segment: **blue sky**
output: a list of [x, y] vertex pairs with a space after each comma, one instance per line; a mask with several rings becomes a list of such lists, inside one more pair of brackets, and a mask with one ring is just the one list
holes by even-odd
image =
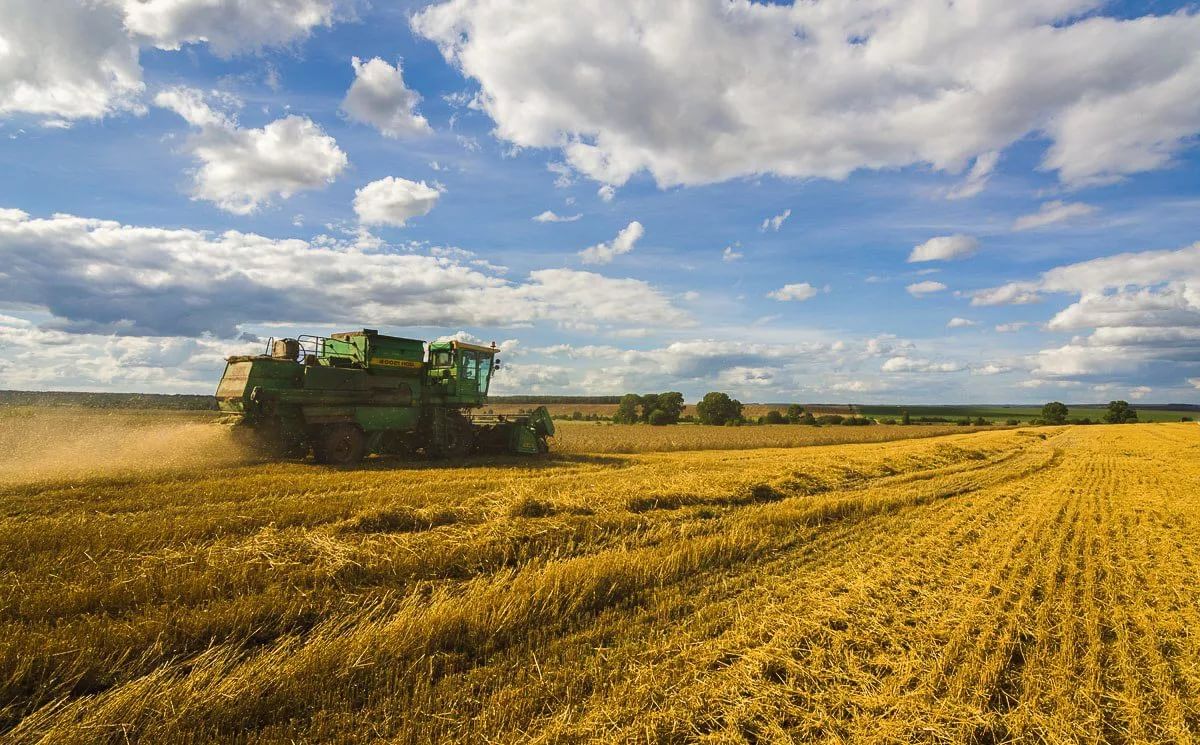
[[873, 402], [1200, 401], [1200, 16], [1193, 5], [1172, 3], [1018, 2], [766, 5], [735, 2], [577, 4], [475, 0], [431, 4], [304, 0], [264, 4], [191, 0], [0, 0], [0, 388], [209, 392], [226, 355], [257, 347], [265, 336], [371, 327], [424, 339], [454, 334], [503, 343], [508, 365], [497, 392], [605, 394], [634, 390], [729, 391], [745, 400]]

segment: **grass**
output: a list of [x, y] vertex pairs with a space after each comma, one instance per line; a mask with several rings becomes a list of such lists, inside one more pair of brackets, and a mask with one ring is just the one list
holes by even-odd
[[[0, 492], [0, 737], [10, 742], [579, 742], [584, 741], [1191, 742], [1200, 732], [1200, 588], [1193, 579], [1200, 564], [1200, 427], [1181, 425], [1036, 428], [782, 448], [657, 452], [563, 451], [542, 460], [479, 458], [460, 467], [383, 460], [349, 471], [298, 463], [248, 464], [181, 422], [142, 423], [154, 440], [138, 458], [92, 459], [64, 472], [56, 452], [41, 461], [25, 452]], [[135, 427], [80, 421], [73, 448]], [[633, 433], [599, 425], [586, 433], [626, 448]], [[3, 420], [0, 434], [17, 443], [28, 417]], [[163, 445], [191, 458], [144, 457]], [[880, 432], [886, 428], [829, 428], [814, 431]]]

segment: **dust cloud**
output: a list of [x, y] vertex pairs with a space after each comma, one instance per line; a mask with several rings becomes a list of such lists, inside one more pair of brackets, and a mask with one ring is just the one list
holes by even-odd
[[248, 454], [235, 443], [228, 430], [211, 417], [185, 413], [163, 412], [109, 412], [83, 409], [15, 408], [0, 411], [0, 485], [51, 480], [114, 476], [152, 471], [168, 471], [234, 465], [248, 460]]

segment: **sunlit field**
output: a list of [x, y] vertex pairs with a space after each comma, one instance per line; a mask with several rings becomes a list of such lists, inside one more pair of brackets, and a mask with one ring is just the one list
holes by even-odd
[[771, 447], [797, 447], [846, 443], [877, 442], [968, 432], [982, 428], [948, 425], [890, 425], [848, 426], [770, 425], [731, 427], [683, 424], [674, 426], [616, 425], [601, 423], [557, 421], [555, 443], [556, 451], [575, 453], [628, 453], [694, 450], [729, 450]]
[[931, 427], [562, 427], [556, 451], [544, 459], [475, 458], [459, 465], [374, 458], [358, 470], [247, 461], [204, 416], [9, 412], [0, 418], [0, 737], [14, 743], [439, 742], [1191, 742], [1200, 736], [1200, 498], [1200, 426], [1177, 424], [938, 431]]

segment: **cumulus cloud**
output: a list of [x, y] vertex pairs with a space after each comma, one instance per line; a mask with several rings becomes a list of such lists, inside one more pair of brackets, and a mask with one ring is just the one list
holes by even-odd
[[949, 362], [938, 362], [925, 359], [902, 356], [889, 358], [882, 366], [881, 371], [889, 373], [949, 373], [962, 371], [966, 368], [961, 363]]
[[1098, 15], [1096, 0], [985, 0], [984, 4], [928, 3], [917, 0], [784, 4], [707, 0], [691, 4], [683, 23], [676, 3], [623, 0], [592, 6], [546, 0], [449, 0], [421, 10], [411, 20], [416, 32], [436, 42], [445, 57], [480, 85], [479, 105], [496, 122], [495, 135], [520, 146], [561, 148], [570, 166], [601, 182], [618, 185], [646, 169], [663, 186], [706, 183], [766, 173], [792, 177], [843, 178], [857, 169], [893, 168], [921, 163], [952, 172], [1033, 133], [1051, 142], [1043, 163], [1070, 184], [1087, 183], [1163, 166], [1200, 130], [1200, 46], [1200, 16], [1190, 11], [1128, 19]]
[[907, 285], [906, 289], [909, 294], [915, 297], [921, 297], [930, 294], [943, 291], [947, 289], [946, 285], [940, 282], [929, 280], [919, 282]]
[[351, 61], [355, 72], [355, 78], [340, 107], [352, 120], [372, 126], [388, 137], [397, 138], [409, 135], [425, 134], [431, 131], [427, 119], [415, 110], [422, 98], [419, 94], [406, 87], [399, 63], [394, 67], [377, 57], [364, 62], [354, 56]]
[[591, 246], [579, 252], [582, 262], [586, 264], [607, 264], [612, 262], [617, 256], [629, 253], [644, 234], [644, 229], [641, 223], [635, 220], [631, 222], [619, 232], [615, 239], [609, 242], [602, 243]]
[[770, 218], [765, 218], [760, 227], [761, 232], [769, 231], [778, 232], [781, 228], [784, 222], [790, 217], [791, 209], [786, 209], [781, 213]]
[[597, 193], [598, 197], [604, 202], [609, 203], [613, 201], [616, 195], [616, 190], [614, 186], [607, 184], [603, 184], [598, 188]]
[[387, 177], [370, 183], [356, 191], [353, 206], [360, 222], [365, 225], [386, 225], [403, 227], [409, 219], [426, 215], [433, 209], [441, 195], [441, 191], [423, 182], [415, 182], [395, 177]]
[[1200, 242], [1180, 249], [1125, 253], [1053, 268], [1034, 280], [1015, 282], [975, 293], [972, 303], [981, 305], [1020, 301], [1052, 293], [1077, 295], [1077, 299], [1055, 314], [1046, 324], [1047, 330], [1077, 333], [1068, 344], [1040, 351], [1035, 357], [1034, 376], [1062, 378], [1113, 377], [1152, 374], [1168, 385], [1178, 385], [1200, 359]]
[[732, 262], [743, 258], [744, 254], [735, 248], [740, 248], [740, 244], [733, 244], [735, 245], [726, 246], [722, 252], [722, 260], [725, 262]]
[[960, 317], [953, 317], [947, 324], [947, 328], [960, 328], [969, 327], [977, 325], [977, 322], [972, 320]]
[[1188, 378], [1187, 380], [1188, 384], [1192, 385], [1196, 389], [1200, 390], [1200, 377], [1195, 378]]
[[277, 196], [285, 199], [300, 191], [321, 188], [335, 180], [348, 164], [347, 156], [337, 145], [336, 141], [308, 118], [292, 115], [271, 122], [261, 128], [241, 128], [234, 117], [211, 108], [199, 90], [181, 87], [162, 90], [155, 98], [155, 105], [174, 111], [198, 131], [188, 139], [187, 149], [200, 164], [193, 175], [193, 198], [212, 202], [222, 209], [235, 214], [251, 214]]
[[0, 117], [15, 114], [28, 114], [54, 120], [102, 117], [117, 112], [143, 110], [139, 100], [144, 90], [137, 46], [127, 37], [119, 13], [107, 3], [72, 0], [0, 0]]
[[188, 43], [207, 42], [215, 54], [225, 57], [238, 53], [256, 51], [266, 47], [283, 46], [308, 37], [315, 28], [331, 25], [334, 19], [335, 0], [271, 0], [267, 2], [249, 2], [245, 0], [119, 0], [125, 15], [125, 25], [134, 36], [143, 38], [160, 49], [175, 50]]
[[777, 290], [767, 293], [767, 297], [780, 301], [805, 301], [817, 295], [820, 291], [819, 289], [806, 282], [787, 284]]
[[1018, 231], [1040, 228], [1053, 224], [1092, 214], [1097, 210], [1094, 206], [1084, 203], [1069, 203], [1056, 200], [1043, 203], [1037, 212], [1019, 217], [1014, 221], [1013, 230]]
[[[0, 388], [72, 390], [106, 388], [183, 392], [210, 391], [223, 368], [225, 355], [261, 352], [261, 341], [237, 341], [166, 336], [139, 337], [68, 333], [60, 330], [41, 328], [26, 319], [0, 314]], [[12, 360], [22, 360], [22, 364], [8, 364], [5, 355]]]
[[574, 215], [565, 216], [557, 214], [551, 210], [546, 210], [532, 218], [533, 221], [541, 223], [550, 223], [573, 222], [582, 218], [582, 213], [578, 213]]
[[381, 325], [503, 326], [540, 321], [643, 327], [656, 324], [686, 326], [691, 319], [656, 288], [641, 280], [609, 278], [589, 272], [560, 269], [536, 270], [523, 282], [511, 282], [458, 258], [403, 253], [337, 241], [280, 240], [234, 231], [222, 233], [129, 226], [110, 221], [62, 215], [38, 219], [18, 210], [0, 210], [0, 295], [10, 307], [37, 308], [55, 316], [54, 328], [77, 333], [114, 333], [145, 336], [236, 336], [241, 323], [362, 323], [364, 318]]
[[973, 237], [961, 234], [934, 237], [914, 247], [908, 259], [908, 263], [950, 260], [962, 258], [972, 255], [977, 249], [978, 241]]

